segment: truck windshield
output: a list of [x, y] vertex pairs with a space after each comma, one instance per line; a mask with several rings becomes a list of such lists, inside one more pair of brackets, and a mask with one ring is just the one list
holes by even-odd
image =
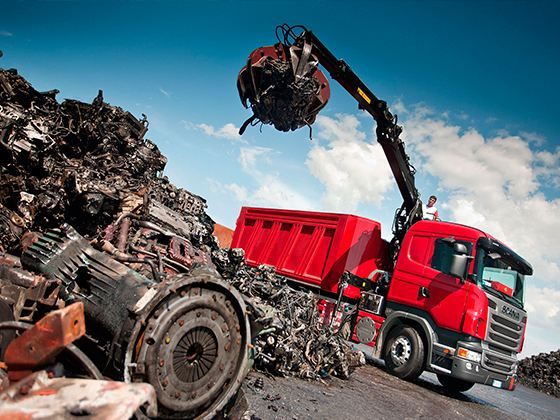
[[517, 266], [515, 260], [511, 256], [488, 250], [481, 247], [477, 247], [476, 269], [477, 275], [477, 282], [481, 287], [489, 292], [523, 309], [524, 298], [525, 277]]

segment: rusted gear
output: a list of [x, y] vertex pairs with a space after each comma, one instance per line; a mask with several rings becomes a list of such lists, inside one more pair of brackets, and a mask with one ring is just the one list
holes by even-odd
[[224, 408], [237, 391], [248, 367], [248, 345], [250, 337], [243, 300], [237, 291], [220, 279], [210, 270], [194, 270], [190, 284], [161, 302], [149, 317], [137, 360], [145, 364], [144, 380], [152, 384], [157, 391], [159, 416], [165, 418], [212, 418]]

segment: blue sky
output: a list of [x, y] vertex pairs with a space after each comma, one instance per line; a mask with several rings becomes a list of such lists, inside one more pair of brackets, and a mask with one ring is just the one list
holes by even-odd
[[[42, 1], [5, 1], [0, 18], [0, 67], [16, 67], [38, 90], [60, 89], [59, 100], [72, 97], [90, 102], [102, 88], [107, 102], [149, 117], [150, 130], [147, 136], [155, 141], [169, 160], [166, 173], [174, 183], [207, 198], [210, 214], [216, 221], [233, 227], [241, 205], [282, 206], [354, 213], [381, 220], [388, 238], [394, 209], [402, 202], [375, 143], [371, 118], [358, 111], [355, 101], [333, 82], [331, 99], [314, 128], [314, 139], [310, 142], [307, 130], [279, 134], [271, 126], [251, 127], [241, 139], [233, 133], [251, 113], [242, 107], [235, 87], [237, 74], [254, 48], [275, 43], [274, 27], [281, 23], [302, 24], [313, 30], [336, 56], [344, 58], [377, 96], [387, 101], [403, 122], [408, 149], [418, 170], [417, 184], [423, 197], [436, 193], [442, 218], [476, 225], [505, 240], [535, 264], [530, 319], [536, 319], [530, 332], [534, 339], [528, 353], [560, 348], [560, 284], [556, 277], [560, 272], [559, 225], [557, 212], [560, 208], [560, 123], [557, 100], [560, 95], [560, 57], [558, 50], [560, 7], [553, 1], [306, 1]], [[465, 166], [463, 178], [455, 169]], [[550, 220], [543, 225], [541, 214]]]

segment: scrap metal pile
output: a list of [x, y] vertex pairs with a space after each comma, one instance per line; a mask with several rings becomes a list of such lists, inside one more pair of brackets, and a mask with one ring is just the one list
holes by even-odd
[[[328, 373], [347, 376], [354, 357], [339, 337], [315, 329], [315, 300], [306, 294], [290, 290], [267, 271], [254, 271], [244, 266], [242, 250], [221, 250], [212, 234], [214, 223], [205, 211], [206, 200], [170, 183], [162, 173], [167, 162], [154, 143], [144, 137], [149, 122], [104, 102], [101, 90], [91, 104], [68, 99], [58, 104], [55, 91], [39, 93], [14, 70], [0, 70], [0, 322], [35, 322], [50, 312], [78, 301], [83, 303], [87, 332], [75, 343], [106, 377], [127, 382], [147, 382], [156, 389], [159, 416], [171, 418], [216, 414], [232, 400], [248, 368], [251, 333], [247, 312], [254, 326], [263, 330], [253, 330], [256, 366], [278, 374], [298, 374], [309, 378]], [[4, 349], [13, 336], [0, 334], [0, 349]]]
[[247, 370], [250, 333], [243, 297], [219, 276], [212, 261], [212, 252], [220, 252], [212, 236], [213, 222], [205, 213], [205, 200], [174, 186], [161, 174], [167, 161], [154, 144], [143, 137], [147, 129], [147, 122], [138, 120], [128, 112], [104, 103], [101, 92], [91, 104], [68, 100], [60, 104], [55, 100], [56, 91], [40, 93], [14, 71], [1, 70], [0, 75], [0, 309], [3, 321], [36, 321], [46, 313], [74, 302], [83, 302], [87, 329], [85, 335], [75, 343], [108, 378], [130, 382], [148, 382], [156, 389], [159, 416], [173, 418], [215, 414], [224, 408], [236, 393]]
[[517, 372], [520, 383], [550, 395], [560, 398], [560, 350], [547, 353], [542, 353], [524, 359], [520, 361]]
[[255, 363], [256, 368], [278, 375], [296, 375], [303, 378], [318, 379], [332, 375], [346, 379], [357, 366], [365, 364], [364, 353], [352, 351], [347, 342], [330, 328], [327, 320], [321, 323], [317, 309], [317, 298], [312, 292], [295, 290], [281, 277], [276, 275], [274, 267], [262, 265], [257, 268], [245, 267], [241, 265], [235, 272], [232, 282], [247, 298], [248, 307], [253, 310], [252, 322], [258, 326], [256, 335], [253, 340]]

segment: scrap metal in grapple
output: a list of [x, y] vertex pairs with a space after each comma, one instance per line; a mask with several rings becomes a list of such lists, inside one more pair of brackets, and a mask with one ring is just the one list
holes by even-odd
[[288, 45], [287, 38], [272, 46], [261, 47], [254, 50], [250, 55], [247, 62], [238, 75], [237, 86], [241, 101], [246, 108], [251, 108], [253, 115], [241, 126], [240, 135], [244, 132], [249, 124], [253, 125], [259, 122], [266, 124], [272, 124], [277, 130], [284, 131], [295, 130], [304, 126], [313, 124], [319, 111], [325, 106], [330, 96], [330, 88], [326, 77], [318, 67], [318, 60], [311, 52], [311, 46], [307, 44]]

